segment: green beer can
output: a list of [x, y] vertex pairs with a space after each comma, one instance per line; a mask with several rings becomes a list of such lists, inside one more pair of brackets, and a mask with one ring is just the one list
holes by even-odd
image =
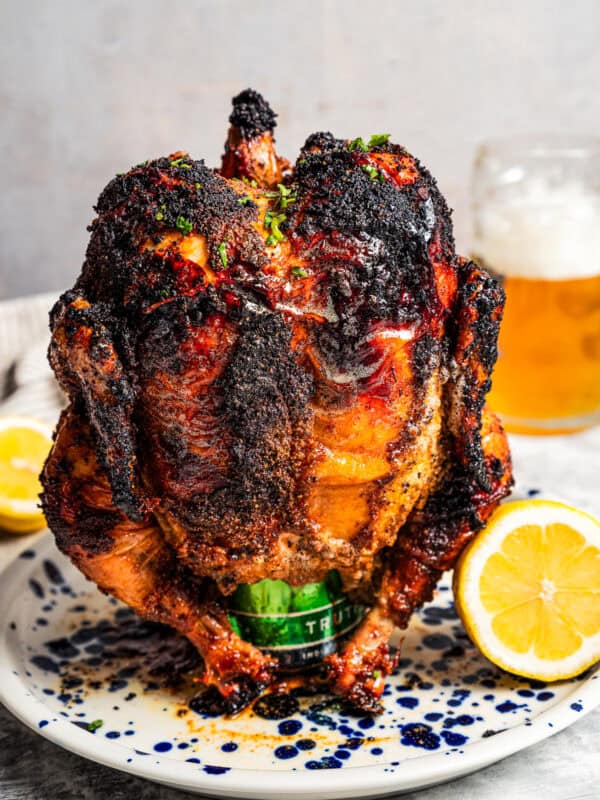
[[232, 627], [240, 637], [278, 659], [282, 671], [296, 671], [318, 664], [323, 658], [336, 650], [340, 641], [354, 630], [364, 616], [365, 608], [350, 602], [343, 594], [341, 581], [338, 571], [329, 572], [325, 580], [294, 587], [281, 580], [264, 579], [258, 583], [239, 585], [230, 599], [229, 614]]

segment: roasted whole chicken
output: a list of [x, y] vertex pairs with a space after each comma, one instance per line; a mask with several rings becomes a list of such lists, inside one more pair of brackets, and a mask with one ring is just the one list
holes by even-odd
[[71, 403], [62, 415], [43, 477], [43, 508], [59, 547], [100, 589], [121, 599], [144, 618], [170, 625], [189, 639], [204, 658], [204, 683], [218, 687], [231, 712], [241, 708], [276, 679], [277, 661], [237, 635], [228, 620], [227, 599], [237, 586], [275, 577], [295, 586], [318, 580], [337, 569], [348, 597], [368, 606], [367, 616], [339, 652], [326, 658], [331, 688], [362, 710], [374, 712], [397, 655], [388, 643], [395, 628], [405, 629], [414, 610], [430, 598], [440, 574], [451, 566], [513, 483], [508, 445], [498, 420], [484, 405], [496, 354], [504, 292], [491, 275], [455, 254], [450, 213], [432, 177], [412, 155], [383, 135], [348, 141], [323, 132], [309, 136], [294, 166], [274, 152], [275, 115], [260, 94], [248, 89], [235, 98], [221, 169], [213, 170], [182, 152], [139, 165], [112, 180], [99, 197], [82, 275], [51, 311], [50, 362]]

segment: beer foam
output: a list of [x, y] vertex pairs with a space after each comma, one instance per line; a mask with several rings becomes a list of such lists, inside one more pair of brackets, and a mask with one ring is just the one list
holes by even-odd
[[600, 275], [600, 196], [593, 194], [578, 181], [554, 185], [540, 177], [510, 187], [510, 192], [496, 199], [488, 199], [479, 213], [475, 242], [475, 253], [490, 267], [503, 275], [551, 280], [582, 278]]

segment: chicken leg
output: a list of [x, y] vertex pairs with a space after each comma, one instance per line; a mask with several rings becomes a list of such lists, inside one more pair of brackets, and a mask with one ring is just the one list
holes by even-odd
[[422, 509], [415, 511], [390, 551], [388, 564], [384, 571], [376, 603], [342, 652], [329, 657], [329, 677], [335, 692], [345, 696], [357, 707], [376, 713], [381, 710], [379, 699], [384, 689], [384, 676], [393, 673], [399, 652], [392, 652], [389, 642], [395, 628], [406, 629], [413, 611], [432, 598], [435, 587], [443, 572], [453, 566], [462, 550], [483, 526], [500, 499], [506, 496], [512, 483], [510, 457], [504, 433], [496, 416], [487, 409], [483, 416], [481, 443], [489, 491], [482, 490], [477, 481], [456, 462], [437, 492], [430, 496]]
[[90, 580], [94, 581], [104, 592], [116, 596], [147, 619], [169, 625], [187, 637], [203, 657], [205, 665], [203, 681], [206, 685], [215, 685], [224, 698], [227, 710], [232, 713], [244, 706], [272, 680], [275, 661], [235, 634], [231, 627], [223, 600], [211, 581], [197, 579], [178, 563], [151, 513], [134, 522], [115, 507], [106, 472], [96, 459], [93, 431], [72, 407], [63, 413], [58, 429], [53, 458], [47, 463], [44, 474], [43, 508], [60, 548]]

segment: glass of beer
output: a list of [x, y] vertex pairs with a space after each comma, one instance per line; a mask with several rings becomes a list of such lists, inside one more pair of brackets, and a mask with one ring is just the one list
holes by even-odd
[[500, 414], [507, 429], [515, 433], [545, 434], [573, 432], [600, 423], [600, 139], [545, 137], [492, 140], [479, 148], [473, 174], [474, 258], [503, 280], [507, 298], [499, 339], [499, 356], [488, 404]]

